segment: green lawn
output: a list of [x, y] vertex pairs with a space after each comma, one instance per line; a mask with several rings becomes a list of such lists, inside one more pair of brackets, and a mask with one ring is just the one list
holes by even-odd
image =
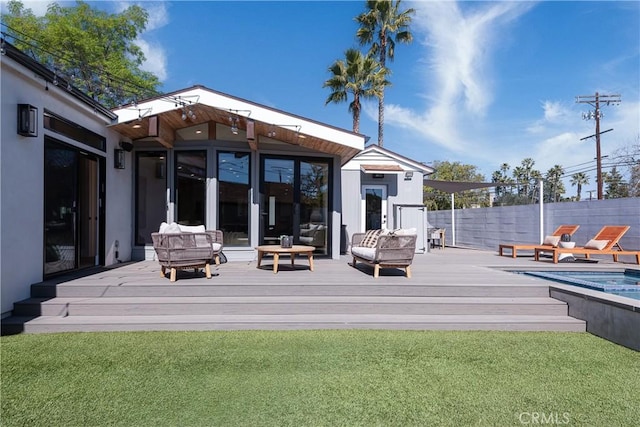
[[167, 332], [31, 334], [1, 337], [1, 401], [3, 426], [389, 426], [495, 426], [549, 424], [596, 426], [628, 426], [640, 420], [640, 353], [584, 333], [439, 332], [425, 331], [239, 331], [235, 332]]

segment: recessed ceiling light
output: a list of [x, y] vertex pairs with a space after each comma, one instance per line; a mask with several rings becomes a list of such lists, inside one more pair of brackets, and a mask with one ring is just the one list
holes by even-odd
[[135, 123], [132, 127], [135, 129], [141, 128], [143, 126], [139, 123]]
[[201, 134], [202, 132], [203, 131], [199, 129], [194, 132], [197, 134]]

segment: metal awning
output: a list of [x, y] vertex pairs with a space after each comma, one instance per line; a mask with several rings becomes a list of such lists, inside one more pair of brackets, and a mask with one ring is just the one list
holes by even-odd
[[406, 171], [398, 165], [394, 164], [362, 164], [360, 168], [362, 172], [370, 174], [399, 173], [403, 173]]

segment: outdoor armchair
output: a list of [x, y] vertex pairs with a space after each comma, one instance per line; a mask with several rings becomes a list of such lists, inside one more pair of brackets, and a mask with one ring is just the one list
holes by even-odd
[[175, 283], [178, 269], [195, 269], [204, 268], [207, 279], [211, 278], [210, 264], [214, 262], [218, 266], [220, 262], [220, 256], [223, 246], [223, 232], [219, 230], [210, 230], [193, 232], [169, 230], [169, 232], [162, 232], [152, 233], [152, 238], [154, 249], [161, 267], [161, 276], [166, 278], [166, 269], [170, 269], [170, 281]]

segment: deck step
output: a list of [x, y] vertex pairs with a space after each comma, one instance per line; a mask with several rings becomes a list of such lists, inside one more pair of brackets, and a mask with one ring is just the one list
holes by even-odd
[[[207, 279], [202, 272], [180, 271], [175, 283], [161, 276], [157, 262], [144, 261], [71, 278], [64, 277], [31, 286], [31, 298], [15, 303], [12, 316], [2, 320], [2, 333], [85, 331], [284, 329], [406, 329], [560, 331], [586, 331], [586, 322], [569, 317], [567, 304], [550, 297], [548, 282], [539, 278], [516, 274], [490, 267], [493, 262], [474, 263], [472, 253], [465, 252], [462, 258], [451, 257], [450, 251], [440, 257], [428, 256], [416, 260], [412, 267], [413, 277], [407, 280], [402, 269], [384, 269], [378, 279], [372, 278], [372, 269], [367, 266], [350, 267], [344, 260], [317, 260], [313, 273], [304, 266], [295, 270], [284, 262], [276, 275], [272, 273], [267, 259], [264, 268], [256, 269], [255, 263], [229, 262], [214, 270], [214, 277]], [[523, 261], [509, 259], [510, 264]]]
[[9, 318], [8, 322], [3, 322], [3, 328], [8, 329], [12, 327], [21, 328], [21, 332], [34, 333], [112, 331], [130, 331], [143, 330], [166, 331], [195, 330], [257, 330], [328, 329], [381, 329], [404, 330], [480, 330], [585, 332], [585, 322], [566, 316], [500, 315], [412, 315], [348, 314], [317, 315], [309, 314], [285, 315], [239, 315], [190, 315], [168, 316], [40, 316], [32, 319], [16, 317]]
[[567, 315], [566, 303], [546, 297], [512, 298], [478, 297], [417, 297], [355, 296], [251, 296], [249, 297], [122, 297], [30, 299], [15, 304], [14, 314], [20, 316], [38, 315], [45, 316], [69, 316], [186, 315], [225, 315], [244, 314], [249, 315], [340, 314], [431, 315], [487, 315], [491, 314], [510, 315]]
[[364, 284], [355, 283], [343, 284], [312, 284], [299, 282], [278, 284], [261, 282], [252, 284], [248, 281], [231, 284], [219, 284], [212, 280], [202, 284], [192, 284], [188, 281], [160, 284], [154, 284], [100, 285], [89, 282], [83, 282], [53, 285], [49, 284], [37, 284], [31, 286], [31, 296], [40, 298], [67, 297], [181, 297], [284, 296], [300, 295], [311, 296], [408, 296], [431, 297], [454, 297], [459, 296], [476, 297], [549, 297], [548, 286], [540, 283], [530, 284], [488, 284], [478, 283], [448, 284], [444, 285], [407, 283], [400, 285], [376, 284], [369, 281]]

